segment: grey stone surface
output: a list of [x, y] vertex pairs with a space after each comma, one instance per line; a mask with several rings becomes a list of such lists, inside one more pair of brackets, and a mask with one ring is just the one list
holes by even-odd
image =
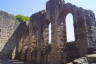
[[[8, 12], [0, 11], [0, 54], [4, 54], [8, 52], [6, 50], [5, 53], [2, 53], [2, 51], [8, 42], [9, 40], [12, 36], [14, 32], [18, 26], [19, 24], [15, 17], [13, 15], [6, 13]], [[7, 49], [9, 48], [8, 46]], [[12, 45], [12, 44], [11, 43], [11, 45]]]
[[[96, 50], [96, 26], [96, 22], [94, 13], [90, 10], [86, 10], [80, 7], [75, 7], [77, 6], [70, 4], [72, 3], [66, 3], [62, 0], [49, 0], [46, 4], [46, 10], [44, 10], [34, 14], [30, 17], [30, 21], [27, 23], [22, 23], [18, 24], [13, 16], [5, 12], [0, 12], [0, 45], [3, 45], [1, 46], [0, 47], [1, 52], [0, 57], [3, 58], [1, 57], [9, 58], [13, 58], [25, 61], [29, 62], [27, 63], [29, 64], [65, 64], [74, 60], [77, 59], [76, 63], [78, 61], [77, 57], [78, 58], [85, 56], [88, 52], [92, 52], [92, 51]], [[65, 22], [66, 17], [70, 12], [73, 16], [73, 22], [75, 37], [75, 41], [71, 42], [67, 42], [66, 29], [66, 20]], [[51, 22], [52, 40], [51, 44], [48, 43], [49, 35], [49, 31], [48, 27]], [[82, 61], [85, 59], [83, 59], [81, 58]], [[85, 64], [87, 64], [86, 61]], [[82, 62], [81, 63], [82, 64]]]
[[1, 58], [0, 60], [0, 64], [27, 64], [23, 62], [18, 60], [10, 60], [6, 59], [8, 60], [4, 59], [2, 60]]
[[[96, 25], [94, 13], [90, 10], [86, 10], [80, 7], [76, 7], [76, 6], [69, 3], [66, 3], [62, 0], [49, 0], [46, 5], [46, 9], [45, 13], [44, 11], [36, 13], [31, 16], [31, 20], [29, 21], [31, 21], [29, 26], [32, 28], [30, 29], [33, 34], [32, 30], [36, 32], [35, 33], [34, 36], [35, 34], [37, 35], [36, 39], [37, 43], [37, 47], [38, 47], [42, 48], [42, 44], [43, 45], [45, 44], [44, 39], [48, 37], [46, 36], [47, 37], [42, 36], [43, 30], [45, 30], [41, 27], [47, 24], [47, 28], [49, 23], [50, 24], [51, 22], [52, 26], [52, 37], [51, 50], [48, 54], [43, 57], [43, 56], [39, 58], [41, 58], [46, 59], [47, 57], [47, 60], [40, 60], [41, 64], [46, 64], [46, 63], [51, 64], [59, 64], [63, 63], [62, 64], [70, 61], [76, 58], [80, 57], [85, 56], [90, 48], [94, 49], [96, 48], [95, 44], [96, 46], [95, 39], [96, 39], [95, 36], [95, 23]], [[76, 40], [73, 42], [67, 42], [66, 37], [67, 37], [66, 34], [66, 26], [65, 22], [66, 22], [65, 20], [68, 13], [71, 13], [73, 16], [73, 20], [75, 36]], [[37, 58], [39, 54], [40, 53], [37, 53]], [[40, 52], [42, 55], [43, 50], [42, 52]], [[38, 61], [35, 58], [36, 62]], [[49, 22], [47, 23], [47, 19]], [[45, 19], [46, 19], [46, 20], [42, 20]], [[48, 40], [47, 38], [46, 40]], [[38, 45], [39, 43], [39, 47]], [[43, 61], [43, 63], [41, 62]]]

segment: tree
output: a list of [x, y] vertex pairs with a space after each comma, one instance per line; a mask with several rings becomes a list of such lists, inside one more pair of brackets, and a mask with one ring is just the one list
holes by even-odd
[[24, 22], [29, 21], [30, 18], [27, 16], [26, 16], [19, 14], [20, 15], [16, 15], [16, 19], [20, 22]]

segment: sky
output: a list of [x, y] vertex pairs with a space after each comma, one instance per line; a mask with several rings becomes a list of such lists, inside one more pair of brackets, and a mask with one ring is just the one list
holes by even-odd
[[[0, 0], [0, 10], [3, 10], [15, 15], [20, 14], [27, 15], [25, 16], [30, 16], [34, 13], [39, 12], [41, 10], [46, 9], [46, 2], [49, 0]], [[96, 14], [95, 10], [96, 12], [96, 0], [65, 0], [66, 3], [69, 2], [73, 4], [78, 6], [79, 7], [83, 7], [84, 9], [88, 9], [93, 10]]]
[[46, 5], [45, 7], [46, 3], [47, 0], [0, 0], [0, 10], [2, 10], [6, 11], [15, 15], [20, 14], [26, 15], [27, 16], [31, 16], [32, 14], [44, 9], [45, 9]]
[[[46, 2], [49, 0], [0, 0], [0, 10], [2, 10], [15, 15], [20, 14], [22, 14], [26, 16], [30, 16], [35, 13], [40, 11], [46, 9]], [[81, 7], [85, 9], [89, 9], [93, 11], [95, 14], [96, 16], [96, 0], [65, 0], [65, 3], [69, 3], [68, 2], [73, 4], [79, 7]], [[68, 35], [67, 39], [69, 40], [67, 41], [72, 41], [76, 39], [72, 37], [74, 37], [74, 29], [72, 23], [73, 25], [73, 20], [72, 22], [73, 19], [71, 14], [69, 14], [69, 17], [66, 17], [66, 21], [68, 22], [65, 22], [69, 24], [66, 24], [70, 27], [66, 27], [69, 29], [67, 29]], [[49, 38], [51, 39], [51, 35]]]

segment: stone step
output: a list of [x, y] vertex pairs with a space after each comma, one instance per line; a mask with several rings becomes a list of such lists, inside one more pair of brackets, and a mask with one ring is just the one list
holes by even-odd
[[90, 54], [86, 55], [85, 57], [83, 57], [73, 60], [74, 61], [66, 64], [75, 64], [73, 63], [78, 64], [96, 64], [96, 54]]
[[89, 54], [91, 55], [86, 55], [87, 58], [89, 63], [93, 63], [96, 62], [96, 54]]
[[96, 64], [96, 63], [89, 63], [92, 64]]
[[24, 62], [17, 60], [0, 60], [0, 64], [26, 64]]
[[24, 62], [17, 60], [8, 60], [14, 64], [26, 64]]

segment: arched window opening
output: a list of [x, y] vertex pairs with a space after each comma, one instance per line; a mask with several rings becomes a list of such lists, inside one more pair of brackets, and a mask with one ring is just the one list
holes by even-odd
[[51, 22], [48, 27], [49, 33], [49, 39], [48, 43], [51, 44], [52, 39], [51, 38]]
[[73, 20], [73, 16], [70, 12], [66, 17], [66, 30], [67, 42], [71, 42], [75, 41], [75, 36], [74, 29]]

